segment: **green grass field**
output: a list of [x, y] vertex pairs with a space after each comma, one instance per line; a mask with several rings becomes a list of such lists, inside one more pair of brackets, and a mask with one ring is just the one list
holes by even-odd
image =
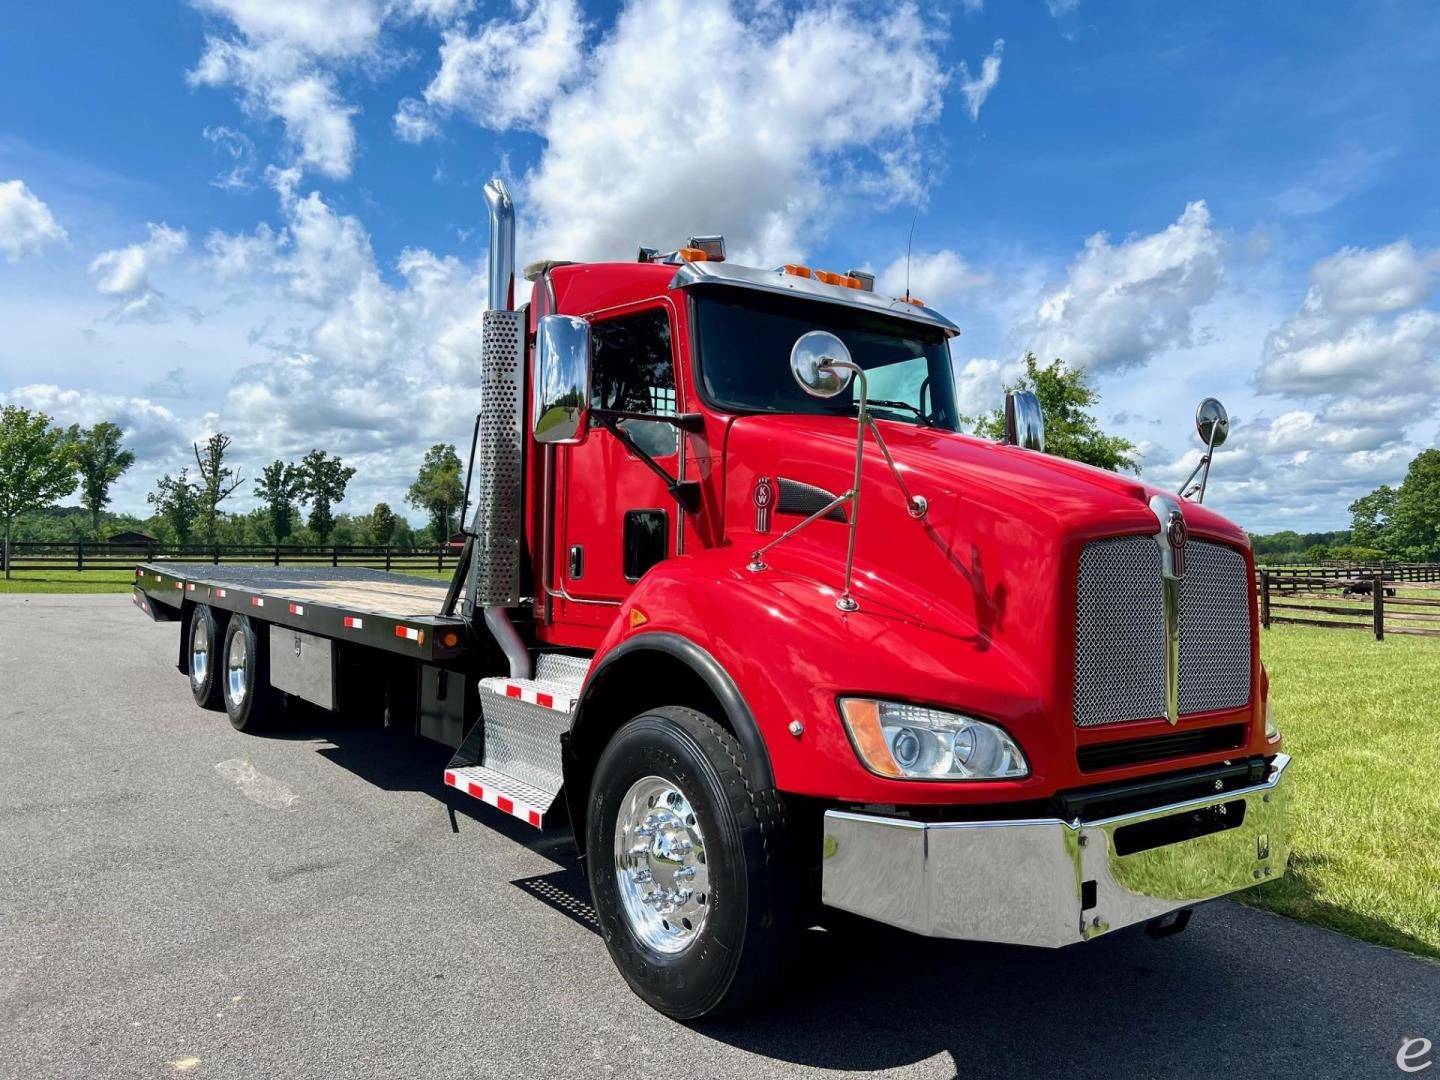
[[1285, 750], [1293, 755], [1293, 851], [1287, 877], [1244, 894], [1247, 902], [1378, 943], [1440, 959], [1440, 697], [1440, 639], [1391, 636], [1379, 643], [1364, 632], [1285, 626], [1261, 632], [1262, 656], [1270, 673], [1274, 717], [1285, 737]]
[[[84, 571], [64, 570], [15, 570], [11, 581], [0, 577], [0, 593], [125, 593], [130, 591], [134, 576], [133, 569], [97, 569]], [[410, 570], [399, 569], [395, 571], [433, 580], [448, 580], [452, 572], [448, 569], [442, 573], [432, 570]]]
[[[1440, 650], [1440, 639], [1392, 636], [1380, 643], [1364, 632], [1281, 625], [1262, 633], [1262, 655], [1270, 672], [1274, 714], [1296, 763], [1291, 767], [1294, 817], [1293, 851], [1288, 876], [1243, 894], [1246, 902], [1378, 943], [1440, 959]], [[14, 581], [0, 581], [0, 592], [126, 592], [133, 577], [130, 570], [16, 572]], [[449, 577], [431, 570], [414, 572], [430, 579]]]

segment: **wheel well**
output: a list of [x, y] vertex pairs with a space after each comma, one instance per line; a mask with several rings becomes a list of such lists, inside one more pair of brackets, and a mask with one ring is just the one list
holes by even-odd
[[[657, 649], [634, 649], [604, 665], [585, 689], [575, 723], [565, 743], [564, 768], [565, 791], [578, 849], [584, 854], [584, 811], [589, 799], [591, 780], [599, 757], [615, 732], [624, 724], [649, 709], [663, 705], [681, 705], [706, 714], [737, 738], [741, 738], [719, 694], [696, 668], [674, 653]], [[768, 773], [768, 760], [763, 764]]]

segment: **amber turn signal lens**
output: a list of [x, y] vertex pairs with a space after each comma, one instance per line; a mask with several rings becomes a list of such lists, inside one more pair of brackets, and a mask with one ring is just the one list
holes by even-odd
[[879, 702], [866, 699], [843, 699], [840, 704], [842, 715], [858, 754], [862, 760], [872, 771], [886, 776], [899, 777], [903, 775], [888, 749], [887, 742], [881, 728]]
[[806, 266], [798, 264], [784, 264], [781, 269], [784, 273], [804, 278], [809, 278], [813, 275], [810, 268]]
[[441, 640], [442, 645], [446, 648], [455, 648], [459, 643], [459, 635], [453, 631], [448, 631], [442, 635]]
[[699, 262], [708, 261], [708, 255], [704, 250], [697, 248], [690, 248], [687, 247], [678, 249], [678, 257], [682, 260], [688, 262]]

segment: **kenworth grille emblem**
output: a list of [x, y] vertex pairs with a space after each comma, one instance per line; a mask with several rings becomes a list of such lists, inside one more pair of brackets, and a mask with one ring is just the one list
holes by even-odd
[[772, 509], [775, 501], [775, 488], [769, 476], [762, 476], [757, 478], [752, 495], [752, 499], [756, 510], [755, 529], [757, 533], [769, 533]]
[[1166, 716], [1171, 725], [1177, 724], [1179, 719], [1180, 665], [1180, 604], [1181, 582], [1184, 577], [1188, 530], [1178, 503], [1171, 496], [1157, 494], [1150, 499], [1149, 506], [1159, 526], [1156, 536], [1162, 554], [1163, 620], [1165, 640], [1165, 684]]

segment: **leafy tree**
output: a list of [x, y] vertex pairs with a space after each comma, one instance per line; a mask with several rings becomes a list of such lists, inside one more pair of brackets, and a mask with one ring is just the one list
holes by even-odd
[[177, 478], [167, 474], [157, 480], [155, 490], [147, 494], [147, 502], [155, 506], [157, 515], [174, 535], [177, 543], [181, 545], [189, 545], [196, 521], [203, 509], [201, 490], [188, 478], [188, 466], [181, 470]]
[[5, 578], [10, 579], [12, 531], [14, 520], [21, 513], [42, 508], [74, 491], [77, 483], [76, 466], [73, 450], [61, 429], [54, 427], [48, 415], [13, 405], [0, 406], [0, 515], [4, 522], [4, 560]]
[[381, 502], [375, 505], [370, 516], [370, 530], [375, 543], [381, 546], [389, 545], [394, 537], [398, 521], [394, 513], [387, 503]]
[[101, 513], [110, 501], [110, 488], [118, 478], [135, 463], [134, 453], [121, 447], [122, 429], [113, 423], [102, 421], [87, 429], [74, 424], [68, 429], [67, 437], [73, 448], [79, 472], [81, 500], [91, 516], [91, 536], [99, 538]]
[[307, 524], [319, 543], [324, 545], [333, 530], [335, 522], [332, 512], [333, 505], [343, 500], [348, 483], [355, 473], [355, 468], [344, 465], [339, 457], [327, 455], [323, 450], [315, 449], [305, 456], [299, 466], [303, 479], [305, 498], [311, 508]]
[[1389, 542], [1386, 546], [1394, 554], [1405, 559], [1431, 561], [1440, 559], [1440, 449], [1431, 448], [1423, 451], [1411, 461], [1405, 478], [1397, 492], [1386, 532]]
[[198, 487], [201, 501], [201, 519], [205, 542], [212, 547], [218, 542], [218, 530], [219, 504], [242, 485], [243, 477], [239, 470], [225, 466], [224, 459], [232, 440], [222, 433], [215, 433], [209, 437], [203, 456], [198, 444], [193, 444], [200, 480]]
[[461, 480], [461, 462], [452, 444], [435, 444], [426, 453], [417, 477], [408, 490], [405, 500], [411, 505], [428, 513], [430, 517], [430, 528], [437, 542], [443, 543], [453, 534], [452, 517], [459, 509], [464, 496]]
[[261, 476], [255, 483], [254, 494], [264, 503], [271, 533], [275, 543], [284, 543], [294, 530], [296, 504], [305, 497], [305, 477], [301, 469], [293, 464], [278, 459], [262, 469]]
[[[1026, 372], [1010, 390], [1033, 390], [1039, 399], [1045, 426], [1046, 452], [1114, 471], [1126, 470], [1139, 473], [1135, 443], [1122, 437], [1105, 435], [1088, 409], [1096, 404], [1100, 396], [1090, 385], [1083, 369], [1065, 367], [1059, 358], [1042, 367], [1033, 353], [1027, 352], [1025, 358]], [[1004, 411], [1000, 409], [979, 420], [975, 432], [996, 439], [1004, 436]]]
[[1387, 548], [1387, 529], [1395, 513], [1399, 493], [1388, 485], [1382, 485], [1375, 490], [1351, 503], [1348, 508], [1352, 519], [1351, 539], [1356, 545]]

